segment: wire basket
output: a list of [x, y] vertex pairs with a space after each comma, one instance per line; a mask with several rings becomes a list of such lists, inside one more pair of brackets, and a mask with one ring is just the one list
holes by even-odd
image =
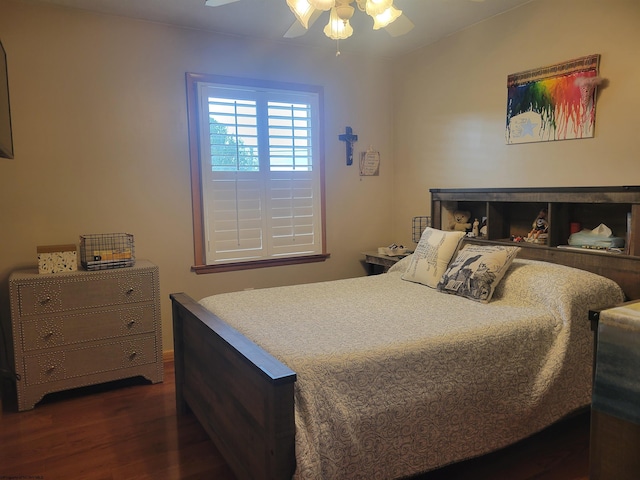
[[423, 232], [426, 228], [431, 226], [431, 216], [417, 216], [412, 218], [412, 239], [415, 244], [419, 243], [421, 237]]
[[80, 254], [82, 266], [87, 270], [97, 270], [129, 267], [135, 265], [135, 256], [133, 235], [125, 233], [111, 233], [107, 234], [92, 234], [80, 236]]

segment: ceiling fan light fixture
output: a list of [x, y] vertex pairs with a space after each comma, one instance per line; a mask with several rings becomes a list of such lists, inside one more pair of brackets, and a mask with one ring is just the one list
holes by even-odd
[[382, 14], [387, 10], [393, 5], [393, 0], [366, 0], [365, 10], [367, 14], [373, 17]]
[[336, 6], [331, 8], [330, 18], [328, 23], [323, 30], [326, 36], [334, 40], [339, 40], [349, 38], [353, 33], [353, 29], [349, 22], [348, 18], [343, 20], [339, 15]]
[[336, 11], [337, 15], [341, 20], [346, 21], [350, 20], [354, 13], [355, 9], [351, 5], [347, 4], [340, 4], [342, 5], [337, 5], [334, 7]]
[[390, 7], [379, 15], [373, 16], [374, 20], [374, 24], [373, 29], [376, 30], [383, 28], [387, 26], [397, 19], [403, 12], [390, 5]]
[[308, 0], [287, 0], [287, 4], [292, 12], [293, 12], [297, 20], [308, 30], [309, 18], [314, 14], [315, 9]]
[[[300, 36], [328, 9], [330, 18], [323, 31], [327, 37], [337, 41], [348, 38], [353, 35], [353, 28], [349, 22], [355, 12], [354, 6], [374, 19], [373, 30], [385, 28], [392, 37], [403, 35], [410, 31], [415, 25], [403, 15], [401, 10], [395, 8], [392, 0], [285, 0], [297, 20], [284, 35], [285, 38], [292, 38]], [[226, 2], [239, 0], [207, 0], [205, 1]]]
[[331, 9], [335, 4], [335, 0], [307, 0], [311, 5], [314, 8], [318, 10], [327, 11]]

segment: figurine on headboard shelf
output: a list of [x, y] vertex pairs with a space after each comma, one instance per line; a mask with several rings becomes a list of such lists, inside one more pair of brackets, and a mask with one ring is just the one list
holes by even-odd
[[482, 217], [482, 221], [481, 222], [479, 231], [480, 237], [487, 237], [487, 233], [488, 228], [487, 221], [487, 217]]
[[479, 237], [480, 233], [479, 232], [479, 228], [480, 224], [477, 218], [475, 218], [473, 223], [472, 225], [472, 229], [471, 236], [474, 237]]
[[529, 233], [527, 237], [527, 241], [532, 242], [538, 241], [539, 237], [544, 234], [546, 235], [548, 232], [547, 209], [542, 208], [539, 213], [532, 225], [532, 229]]

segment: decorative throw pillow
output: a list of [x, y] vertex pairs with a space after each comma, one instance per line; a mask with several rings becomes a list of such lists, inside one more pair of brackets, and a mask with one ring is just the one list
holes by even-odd
[[390, 267], [388, 271], [389, 273], [396, 272], [404, 273], [407, 269], [411, 262], [413, 254], [410, 254], [400, 260]]
[[411, 262], [407, 269], [403, 274], [402, 279], [423, 284], [434, 289], [446, 269], [458, 246], [465, 233], [460, 231], [455, 231], [447, 232], [427, 227], [424, 231], [416, 248], [412, 256]]
[[515, 258], [521, 247], [509, 246], [497, 246], [467, 245], [461, 250], [442, 276], [437, 285], [439, 291], [457, 295], [483, 303], [489, 303], [496, 287]]

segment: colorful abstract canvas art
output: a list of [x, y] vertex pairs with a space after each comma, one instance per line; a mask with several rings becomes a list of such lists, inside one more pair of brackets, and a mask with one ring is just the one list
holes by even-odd
[[512, 144], [586, 138], [594, 137], [596, 98], [596, 89], [601, 80], [598, 74], [600, 55], [591, 55], [558, 64], [508, 75], [507, 82], [508, 93], [506, 127], [506, 144]]

